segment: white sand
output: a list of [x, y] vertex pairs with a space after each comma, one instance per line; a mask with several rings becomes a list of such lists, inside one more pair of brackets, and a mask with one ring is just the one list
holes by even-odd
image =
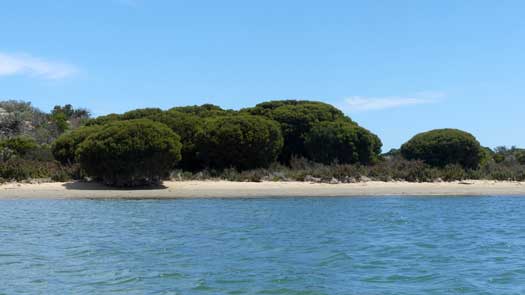
[[53, 199], [100, 198], [130, 198], [134, 199], [149, 198], [207, 198], [256, 197], [292, 197], [315, 196], [325, 197], [334, 196], [363, 196], [396, 195], [410, 196], [421, 195], [489, 195], [493, 196], [508, 195], [525, 195], [525, 183], [513, 182], [475, 181], [440, 183], [377, 182], [368, 182], [349, 184], [326, 184], [295, 182], [265, 182], [259, 183], [216, 181], [189, 181], [179, 182], [169, 181], [164, 183], [165, 188], [157, 189], [125, 190], [114, 189], [93, 183], [82, 183], [78, 182], [60, 183], [27, 184], [13, 183], [0, 185], [0, 199], [34, 198]]

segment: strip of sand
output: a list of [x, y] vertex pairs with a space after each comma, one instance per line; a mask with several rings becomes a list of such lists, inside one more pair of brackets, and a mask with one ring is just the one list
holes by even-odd
[[339, 184], [311, 183], [303, 182], [263, 182], [259, 183], [245, 182], [211, 181], [167, 181], [162, 188], [130, 190], [114, 189], [95, 183], [74, 182], [62, 183], [48, 183], [34, 184], [12, 183], [0, 185], [0, 199], [83, 199], [87, 198], [102, 199], [137, 199], [160, 198], [243, 198], [266, 197], [299, 197], [316, 196], [320, 197], [343, 196], [375, 196], [390, 195], [408, 196], [457, 195], [477, 195], [490, 196], [513, 195], [525, 195], [525, 183], [515, 182], [475, 181], [431, 183], [387, 182], [370, 182]]

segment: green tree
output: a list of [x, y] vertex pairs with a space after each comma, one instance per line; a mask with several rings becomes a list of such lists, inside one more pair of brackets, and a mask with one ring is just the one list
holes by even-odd
[[495, 153], [488, 147], [481, 147], [481, 155], [480, 164], [483, 165], [488, 163], [492, 160], [494, 159]]
[[194, 106], [173, 108], [168, 111], [164, 111], [158, 108], [149, 108], [133, 110], [120, 115], [115, 114], [99, 117], [90, 121], [87, 125], [91, 126], [98, 125], [104, 125], [112, 122], [119, 121], [137, 119], [147, 119], [164, 124], [170, 128], [181, 137], [182, 148], [181, 153], [182, 157], [177, 166], [185, 170], [196, 171], [205, 168], [202, 163], [197, 157], [196, 137], [202, 131], [203, 121], [201, 116], [206, 115], [213, 117], [212, 115], [222, 115], [227, 113], [225, 111], [216, 106], [210, 105], [204, 105], [202, 106]]
[[59, 161], [63, 164], [71, 164], [76, 163], [76, 153], [79, 146], [87, 137], [93, 134], [101, 129], [101, 126], [95, 126], [89, 126], [81, 127], [70, 132], [66, 133], [62, 135], [53, 143], [51, 147], [54, 158]]
[[70, 104], [63, 105], [65, 106], [56, 105], [51, 112], [51, 117], [58, 129], [61, 134], [69, 128], [77, 128], [82, 125], [86, 123], [89, 119], [91, 115], [89, 111], [85, 109], [81, 108], [76, 109]]
[[342, 120], [334, 122], [322, 122], [315, 125], [305, 136], [305, 146], [308, 157], [314, 161], [326, 164], [331, 164], [335, 162], [343, 164], [351, 164], [355, 163], [366, 164], [370, 164], [377, 161], [380, 153], [382, 144], [380, 140], [376, 135], [361, 127]]
[[60, 113], [65, 115], [65, 116], [68, 120], [74, 118], [89, 118], [91, 113], [87, 110], [82, 108], [76, 109], [70, 104], [63, 105], [65, 106], [56, 105], [51, 112], [52, 116]]
[[279, 125], [275, 122], [259, 116], [241, 115], [237, 116], [231, 116], [211, 118], [205, 121], [204, 131], [200, 134], [199, 145], [199, 157], [208, 167], [220, 169], [233, 167], [242, 170], [268, 166], [275, 161], [283, 145], [283, 139], [280, 130]]
[[61, 134], [67, 130], [69, 129], [69, 125], [68, 120], [65, 114], [60, 112], [53, 114], [51, 118], [53, 123], [54, 123], [58, 130], [60, 134]]
[[159, 116], [163, 114], [163, 111], [159, 108], [144, 108], [142, 109], [138, 109], [126, 112], [121, 117], [121, 119], [125, 120], [140, 119], [144, 118], [151, 117]]
[[98, 117], [90, 120], [86, 123], [86, 127], [87, 126], [103, 125], [118, 121], [123, 120], [122, 115], [112, 113], [107, 115], [101, 116]]
[[182, 148], [181, 152], [182, 158], [177, 166], [188, 171], [196, 171], [205, 168], [202, 162], [198, 157], [198, 148], [197, 141], [200, 133], [202, 133], [204, 125], [202, 118], [196, 116], [191, 114], [185, 113], [175, 110], [170, 110], [158, 115], [154, 115], [146, 118], [165, 124], [181, 137]]
[[160, 123], [145, 119], [120, 121], [108, 124], [84, 140], [78, 148], [78, 154], [81, 167], [86, 174], [101, 180], [108, 185], [124, 187], [129, 187], [154, 184], [158, 184], [163, 178], [167, 177], [174, 166], [181, 157], [180, 152], [181, 148], [180, 137], [165, 125]]
[[241, 110], [247, 112], [253, 115], [261, 115], [276, 121], [280, 124], [284, 139], [284, 147], [280, 157], [281, 162], [288, 164], [292, 156], [307, 157], [308, 155], [305, 148], [305, 136], [315, 124], [322, 122], [332, 122], [338, 120], [345, 120], [350, 123], [355, 124], [338, 109], [326, 103], [312, 101], [292, 100], [284, 100], [280, 101], [270, 101], [259, 104], [252, 108]]
[[175, 111], [186, 114], [204, 118], [220, 116], [231, 115], [235, 114], [236, 112], [232, 110], [225, 110], [216, 105], [210, 104], [204, 104], [199, 106], [196, 105], [192, 106], [187, 106], [175, 107], [169, 110], [171, 111]]
[[422, 160], [431, 166], [444, 167], [448, 165], [458, 164], [468, 169], [474, 169], [478, 167], [483, 156], [483, 151], [479, 143], [474, 136], [469, 133], [455, 129], [438, 129], [418, 134], [401, 146], [401, 153], [405, 158], [410, 160], [417, 159]]

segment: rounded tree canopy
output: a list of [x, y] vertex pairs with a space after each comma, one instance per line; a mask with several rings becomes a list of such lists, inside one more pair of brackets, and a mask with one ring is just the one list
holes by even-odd
[[211, 117], [228, 115], [236, 113], [235, 111], [229, 110], [225, 110], [218, 106], [211, 104], [204, 104], [199, 106], [198, 105], [190, 106], [175, 107], [169, 110], [172, 111], [176, 111], [190, 115], [193, 115], [199, 117]]
[[338, 120], [345, 120], [351, 123], [355, 124], [338, 109], [326, 103], [312, 101], [294, 100], [284, 100], [280, 101], [270, 101], [259, 104], [254, 107], [243, 110], [243, 112], [247, 112], [253, 115], [261, 115], [276, 121], [280, 124], [284, 139], [284, 147], [280, 160], [285, 163], [289, 162], [292, 156], [309, 156], [306, 152], [304, 144], [305, 136], [315, 124], [322, 122], [332, 122]]
[[110, 123], [85, 139], [78, 148], [78, 154], [81, 167], [87, 175], [103, 180], [107, 184], [117, 186], [135, 186], [159, 183], [163, 178], [167, 176], [181, 156], [180, 152], [181, 148], [180, 137], [164, 124], [145, 119], [122, 121]]
[[317, 124], [306, 134], [305, 141], [305, 146], [308, 157], [314, 161], [326, 164], [331, 164], [335, 162], [345, 164], [351, 164], [355, 163], [366, 164], [370, 164], [377, 161], [380, 153], [382, 144], [380, 140], [376, 135], [361, 127], [342, 120], [334, 122], [322, 122]]
[[401, 146], [401, 153], [406, 159], [413, 160], [413, 159], [422, 160], [431, 166], [443, 167], [450, 164], [458, 164], [469, 169], [478, 167], [483, 156], [483, 151], [481, 146], [474, 136], [467, 132], [456, 129], [438, 129], [418, 134], [406, 143]]
[[325, 121], [333, 121], [345, 117], [343, 113], [338, 109], [329, 104], [315, 101], [297, 100], [278, 100], [274, 101], [270, 101], [261, 103], [252, 108], [249, 108], [242, 110], [254, 115], [260, 115], [272, 118], [280, 123], [284, 122], [284, 123], [288, 122], [288, 116], [284, 115], [289, 112], [300, 113], [307, 123], [311, 123]]
[[182, 149], [181, 151], [182, 159], [177, 166], [185, 170], [196, 171], [205, 168], [197, 157], [197, 143], [198, 135], [202, 132], [204, 124], [203, 119], [194, 115], [178, 111], [172, 109], [161, 114], [145, 117], [148, 119], [165, 124], [181, 137]]
[[200, 135], [199, 144], [199, 158], [208, 166], [212, 168], [222, 169], [231, 167], [239, 169], [251, 169], [261, 167], [266, 167], [276, 160], [283, 145], [283, 140], [279, 126], [276, 122], [263, 117], [247, 115], [239, 115], [211, 118], [206, 120], [203, 131]]
[[101, 129], [101, 126], [93, 125], [95, 126], [89, 126], [81, 127], [70, 132], [64, 134], [59, 137], [52, 145], [52, 153], [56, 160], [57, 160], [64, 164], [71, 164], [76, 162], [76, 152], [78, 147], [87, 137]]
[[116, 114], [112, 113], [114, 114], [110, 114], [106, 115], [97, 117], [98, 118], [91, 119], [86, 123], [86, 127], [87, 126], [104, 125], [109, 123], [117, 121], [122, 120], [122, 115]]
[[150, 117], [158, 116], [162, 114], [164, 112], [159, 108], [145, 108], [141, 109], [136, 109], [125, 113], [121, 116], [123, 120], [127, 120], [140, 119]]

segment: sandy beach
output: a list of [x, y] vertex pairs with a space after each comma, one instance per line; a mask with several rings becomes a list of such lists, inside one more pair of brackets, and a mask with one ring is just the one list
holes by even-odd
[[394, 196], [441, 195], [480, 195], [489, 196], [512, 195], [525, 195], [525, 183], [513, 182], [479, 181], [450, 182], [444, 183], [370, 182], [343, 184], [334, 184], [295, 182], [263, 182], [259, 183], [216, 181], [166, 181], [162, 188], [130, 190], [110, 188], [96, 183], [70, 182], [66, 183], [42, 183], [38, 184], [12, 183], [0, 185], [0, 199], [71, 199], [94, 198], [100, 199], [123, 198], [135, 199], [152, 198], [215, 198], [296, 197], [317, 196], [321, 197], [342, 196], [371, 196], [390, 195]]

